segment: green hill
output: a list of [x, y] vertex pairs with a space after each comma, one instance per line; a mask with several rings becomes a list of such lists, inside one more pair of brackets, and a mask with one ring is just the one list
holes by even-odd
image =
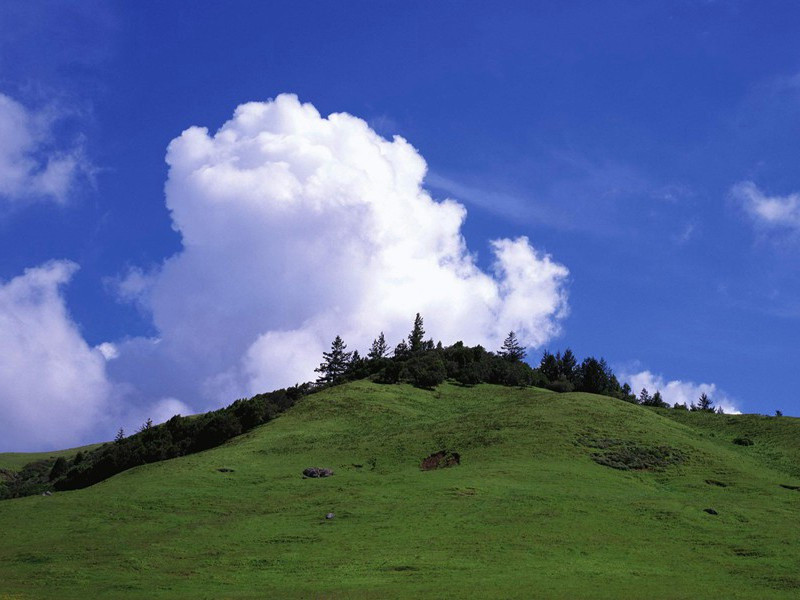
[[102, 444], [93, 444], [89, 445], [62, 450], [47, 452], [10, 452], [0, 453], [0, 469], [5, 469], [15, 471], [34, 461], [55, 459], [59, 457], [72, 458], [79, 452], [86, 452], [97, 448]]
[[[795, 598], [800, 594], [800, 491], [781, 486], [800, 486], [800, 420], [653, 410], [602, 396], [483, 385], [468, 388], [446, 383], [433, 391], [358, 381], [308, 396], [280, 417], [220, 447], [197, 454], [133, 469], [84, 490], [0, 501], [0, 598], [78, 598], [89, 592], [100, 598]], [[460, 466], [422, 472], [419, 461], [439, 449], [459, 452]], [[336, 475], [323, 479], [302, 479], [304, 467], [332, 467]], [[753, 446], [734, 445], [735, 437], [750, 437]], [[606, 467], [651, 466], [646, 471]]]

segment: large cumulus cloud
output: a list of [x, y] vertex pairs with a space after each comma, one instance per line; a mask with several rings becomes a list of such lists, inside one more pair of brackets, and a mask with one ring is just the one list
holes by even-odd
[[[340, 333], [352, 348], [365, 349], [381, 329], [394, 344], [407, 334], [416, 311], [423, 314], [429, 334], [446, 342], [462, 340], [496, 349], [509, 330], [515, 330], [525, 345], [540, 346], [559, 332], [559, 321], [567, 312], [567, 269], [531, 246], [527, 238], [493, 240], [489, 247], [493, 258], [489, 273], [480, 269], [460, 233], [467, 210], [453, 200], [435, 201], [423, 187], [427, 163], [404, 138], [384, 139], [359, 118], [341, 112], [323, 118], [311, 104], [301, 104], [294, 95], [282, 95], [271, 101], [239, 105], [232, 118], [213, 134], [203, 127], [190, 127], [168, 145], [166, 199], [175, 230], [182, 236], [183, 249], [148, 276], [137, 270], [120, 287], [128, 297], [135, 296], [152, 315], [159, 339], [127, 341], [112, 366], [116, 375], [182, 398], [189, 396], [211, 403], [312, 378], [313, 370], [333, 336]], [[152, 377], [146, 382], [135, 374], [145, 363]]]

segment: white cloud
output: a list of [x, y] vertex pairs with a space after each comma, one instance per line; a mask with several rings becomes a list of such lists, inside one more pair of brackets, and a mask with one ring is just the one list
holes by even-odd
[[0, 286], [0, 397], [0, 444], [4, 449], [25, 450], [43, 450], [70, 446], [84, 440], [104, 418], [111, 387], [106, 379], [104, 368], [105, 360], [101, 352], [88, 346], [67, 311], [59, 288], [72, 277], [78, 266], [68, 261], [55, 261], [32, 269]]
[[79, 144], [61, 148], [54, 139], [53, 126], [60, 116], [52, 109], [30, 110], [8, 96], [0, 93], [0, 201], [15, 202], [48, 199], [61, 203], [65, 201], [77, 177], [82, 173], [89, 173], [90, 169]]
[[0, 451], [44, 451], [109, 439], [121, 424], [131, 434], [149, 417], [158, 424], [177, 413], [188, 414], [194, 412], [188, 405], [174, 398], [154, 394], [146, 399], [130, 384], [114, 382], [107, 376], [107, 364], [119, 356], [117, 345], [106, 342], [90, 348], [68, 311], [60, 289], [71, 280], [79, 265], [63, 259], [25, 270], [23, 274], [0, 285]]
[[657, 390], [661, 392], [663, 399], [671, 406], [676, 403], [690, 405], [697, 402], [701, 394], [705, 393], [712, 401], [715, 407], [721, 406], [726, 414], [741, 414], [733, 400], [723, 391], [717, 388], [716, 384], [710, 383], [698, 383], [676, 380], [666, 381], [661, 375], [657, 375], [646, 370], [635, 374], [625, 374], [621, 377], [621, 381], [627, 381], [636, 395], [645, 387], [652, 396]]
[[[145, 389], [182, 398], [196, 398], [198, 392], [211, 404], [313, 378], [313, 371], [334, 335], [341, 334], [350, 347], [364, 350], [381, 329], [394, 344], [407, 334], [415, 313], [422, 312], [429, 335], [448, 343], [458, 339], [496, 349], [509, 330], [515, 330], [524, 344], [540, 346], [556, 335], [567, 310], [567, 269], [531, 246], [527, 238], [494, 240], [490, 247], [494, 259], [492, 272], [481, 271], [461, 234], [466, 208], [452, 200], [435, 201], [422, 186], [427, 167], [421, 155], [403, 138], [383, 139], [361, 119], [340, 112], [324, 119], [311, 104], [301, 104], [294, 95], [281, 95], [272, 101], [243, 104], [213, 136], [206, 128], [191, 127], [171, 142], [166, 159], [170, 167], [165, 196], [175, 229], [182, 235], [183, 250], [166, 261], [158, 272], [146, 276], [135, 270], [131, 281], [121, 283], [120, 290], [150, 308], [159, 340], [129, 340], [118, 345], [121, 354], [107, 368]], [[148, 383], [136, 374], [148, 363]]]
[[800, 230], [800, 193], [795, 193], [784, 196], [769, 196], [765, 194], [751, 181], [745, 181], [734, 185], [730, 192], [732, 196], [742, 207], [755, 224], [763, 228], [791, 230]]

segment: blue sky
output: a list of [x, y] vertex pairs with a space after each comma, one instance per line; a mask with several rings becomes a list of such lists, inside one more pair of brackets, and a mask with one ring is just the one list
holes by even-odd
[[[194, 260], [239, 262], [236, 253], [190, 256], [184, 240], [191, 228], [203, 231], [203, 212], [173, 219], [165, 201], [165, 181], [179, 178], [164, 161], [168, 145], [190, 126], [206, 127], [212, 136], [244, 102], [265, 102], [289, 92], [321, 113], [350, 113], [388, 140], [402, 135], [428, 164], [423, 186], [437, 202], [450, 197], [467, 208], [460, 230], [479, 270], [490, 274], [497, 256], [489, 240], [527, 238], [539, 261], [546, 255], [570, 271], [567, 278], [547, 271], [565, 295], [568, 313], [553, 300], [535, 327], [553, 331], [529, 339], [552, 349], [571, 347], [579, 356], [601, 355], [633, 381], [691, 394], [706, 388], [724, 405], [746, 412], [800, 414], [793, 376], [800, 325], [800, 168], [800, 9], [792, 2], [405, 2], [293, 3], [232, 1], [109, 3], [18, 2], [0, 7], [0, 92], [6, 100], [7, 124], [28, 118], [28, 142], [17, 149], [10, 134], [0, 145], [0, 280], [6, 284], [56, 259], [80, 266], [48, 272], [49, 315], [56, 314], [91, 366], [69, 371], [75, 386], [98, 385], [95, 408], [115, 415], [105, 421], [94, 413], [77, 416], [74, 435], [58, 437], [67, 426], [61, 418], [46, 439], [31, 437], [25, 427], [36, 420], [21, 408], [5, 446], [25, 447], [111, 436], [118, 425], [157, 413], [221, 405], [223, 392], [247, 394], [255, 383], [279, 382], [261, 374], [245, 386], [209, 356], [197, 361], [216, 382], [197, 390], [170, 378], [173, 372], [198, 372], [140, 349], [180, 329], [157, 297], [187, 289], [164, 274], [165, 261], [173, 260], [177, 272]], [[36, 382], [48, 363], [21, 350], [42, 340], [8, 347], [3, 352]], [[255, 327], [254, 335], [297, 329], [311, 317], [285, 313], [285, 322], [235, 321]], [[275, 241], [264, 254], [275, 257], [293, 246], [292, 226], [265, 230]], [[224, 295], [206, 300], [232, 319], [247, 309]], [[254, 347], [212, 331], [192, 343]], [[130, 357], [98, 364], [95, 349], [104, 342]], [[24, 391], [0, 380], [7, 402], [23, 403]], [[27, 405], [35, 413], [60, 414], [58, 392], [52, 404]], [[425, 320], [430, 334], [452, 337], [452, 329], [438, 330], [433, 307]], [[465, 324], [465, 338], [492, 339], [486, 331]], [[155, 296], [143, 298], [136, 275], [156, 288]], [[172, 209], [185, 210], [178, 181]], [[11, 294], [7, 311], [21, 310]], [[88, 368], [94, 384], [79, 379]], [[275, 300], [264, 287], [264, 304]], [[408, 305], [409, 323], [418, 308]], [[251, 288], [245, 275], [241, 294]], [[112, 403], [126, 397], [124, 409]]]

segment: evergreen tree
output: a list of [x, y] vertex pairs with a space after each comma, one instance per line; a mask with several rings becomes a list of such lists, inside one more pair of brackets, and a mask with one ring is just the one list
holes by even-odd
[[120, 427], [114, 439], [115, 443], [122, 443], [125, 437], [124, 430], [122, 427]]
[[577, 360], [570, 348], [567, 348], [564, 353], [560, 358], [559, 367], [560, 376], [573, 383], [577, 380], [578, 365]]
[[555, 356], [545, 349], [541, 360], [539, 369], [549, 382], [553, 382], [558, 380], [559, 374], [559, 366]]
[[599, 394], [607, 394], [611, 392], [611, 373], [604, 359], [598, 360], [593, 357], [587, 357], [582, 363], [579, 369], [578, 383], [577, 390], [585, 392]]
[[405, 340], [401, 340], [395, 348], [393, 353], [395, 358], [403, 359], [408, 357], [410, 353], [410, 349], [408, 344]]
[[423, 319], [419, 313], [417, 313], [414, 321], [414, 325], [412, 331], [408, 336], [409, 348], [412, 353], [418, 353], [424, 349], [424, 341], [423, 343], [425, 332], [423, 326]]
[[700, 411], [713, 412], [714, 410], [712, 402], [705, 393], [702, 393], [698, 401], [696, 409]]
[[372, 345], [368, 354], [368, 358], [372, 360], [380, 359], [385, 357], [388, 352], [388, 349], [383, 332], [381, 332], [378, 338], [373, 341]]
[[652, 396], [650, 404], [653, 406], [660, 407], [668, 406], [663, 400], [660, 390], [657, 390], [655, 394]]
[[502, 347], [498, 354], [508, 360], [513, 362], [522, 360], [525, 358], [526, 354], [524, 347], [519, 344], [517, 337], [514, 331], [510, 331], [502, 346]]
[[651, 401], [651, 397], [647, 389], [646, 388], [642, 388], [642, 389], [639, 396], [639, 403], [643, 405], [649, 405]]
[[338, 334], [332, 343], [330, 352], [323, 352], [323, 361], [315, 372], [321, 373], [316, 382], [323, 384], [336, 382], [344, 375], [348, 368], [351, 358], [351, 353], [345, 351], [346, 345]]

